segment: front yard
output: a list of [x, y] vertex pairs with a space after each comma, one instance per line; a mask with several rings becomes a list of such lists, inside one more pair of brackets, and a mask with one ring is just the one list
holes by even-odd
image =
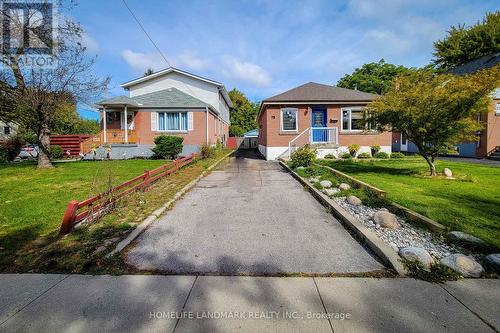
[[460, 230], [474, 235], [500, 248], [500, 167], [460, 162], [437, 161], [437, 172], [442, 172], [443, 168], [447, 167], [451, 169], [456, 179], [434, 178], [427, 177], [428, 169], [424, 160], [419, 157], [407, 157], [401, 160], [353, 161], [323, 160], [319, 162], [334, 168], [386, 191], [388, 199], [420, 213], [454, 230]]
[[93, 225], [76, 230], [64, 237], [58, 237], [58, 231], [67, 204], [70, 199], [81, 200], [105, 190], [109, 183], [118, 184], [143, 173], [145, 169], [150, 170], [169, 162], [164, 160], [138, 160], [90, 161], [59, 163], [51, 170], [39, 170], [32, 164], [10, 165], [0, 165], [0, 271], [36, 271], [83, 272], [98, 268], [103, 254], [96, 255], [95, 251], [105, 240], [112, 239], [114, 243], [125, 236], [134, 226], [167, 201], [181, 188], [227, 151], [222, 151], [211, 158], [197, 161], [174, 174], [158, 181], [149, 191], [136, 193], [120, 201], [117, 208]]

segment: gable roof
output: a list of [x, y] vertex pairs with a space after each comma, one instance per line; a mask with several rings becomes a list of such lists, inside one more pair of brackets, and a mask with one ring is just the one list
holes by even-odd
[[212, 84], [218, 87], [223, 96], [230, 108], [233, 107], [231, 100], [227, 92], [225, 87], [222, 83], [191, 73], [172, 67], [167, 68], [149, 75], [132, 80], [121, 84], [121, 87], [127, 89], [130, 87], [140, 83], [145, 82], [150, 80], [173, 72], [193, 78], [202, 81]]
[[449, 72], [454, 74], [461, 75], [470, 74], [474, 73], [479, 70], [484, 69], [490, 68], [500, 63], [500, 52], [496, 52], [491, 54], [480, 57], [465, 64], [452, 68]]
[[371, 101], [379, 95], [365, 92], [321, 84], [313, 82], [310, 82], [282, 93], [263, 100], [263, 103], [272, 102], [349, 102], [360, 101], [367, 102]]
[[120, 87], [126, 88], [148, 80], [174, 72], [194, 78], [219, 86], [223, 86], [223, 84], [219, 82], [202, 77], [173, 67], [169, 67], [149, 75], [142, 77], [123, 83]]
[[203, 108], [207, 107], [215, 111], [216, 111], [212, 106], [175, 88], [166, 89], [132, 97], [120, 96], [116, 97], [96, 103], [99, 106], [124, 105], [141, 108]]

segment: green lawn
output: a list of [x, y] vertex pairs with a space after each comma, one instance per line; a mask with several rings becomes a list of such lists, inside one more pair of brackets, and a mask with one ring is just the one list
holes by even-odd
[[455, 180], [445, 179], [441, 177], [433, 178], [427, 177], [428, 169], [424, 160], [419, 157], [409, 157], [399, 160], [357, 161], [331, 161], [323, 160], [322, 163], [344, 172], [386, 191], [389, 199], [431, 218], [454, 230], [460, 230], [475, 235], [500, 248], [500, 167], [460, 162], [437, 161], [437, 169], [439, 173], [446, 167], [450, 168], [454, 174]]
[[164, 160], [122, 160], [120, 161], [85, 161], [79, 162], [57, 163], [54, 169], [46, 170], [38, 170], [34, 164], [29, 163], [0, 165], [0, 263], [27, 242], [58, 230], [68, 201], [72, 199], [81, 200], [99, 192], [106, 188], [110, 179], [115, 185], [143, 173], [145, 169], [152, 169], [168, 162]]

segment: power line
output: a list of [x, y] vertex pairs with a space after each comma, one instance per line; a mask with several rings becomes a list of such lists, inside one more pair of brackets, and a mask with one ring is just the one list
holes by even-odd
[[161, 51], [157, 45], [148, 33], [138, 18], [131, 9], [128, 5], [125, 0], [122, 0], [122, 1], [130, 13], [141, 29], [150, 41], [154, 46], [158, 52], [165, 61], [169, 67], [173, 67]]

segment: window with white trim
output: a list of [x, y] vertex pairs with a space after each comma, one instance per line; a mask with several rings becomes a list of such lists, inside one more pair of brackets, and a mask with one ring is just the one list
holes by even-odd
[[500, 103], [496, 103], [495, 108], [495, 113], [496, 115], [500, 115]]
[[297, 131], [298, 129], [298, 109], [296, 108], [285, 108], [281, 109], [281, 130], [284, 131]]
[[342, 131], [365, 131], [374, 129], [374, 125], [366, 111], [362, 108], [342, 108], [342, 120], [341, 127]]
[[188, 131], [188, 117], [187, 112], [158, 112], [158, 131]]

